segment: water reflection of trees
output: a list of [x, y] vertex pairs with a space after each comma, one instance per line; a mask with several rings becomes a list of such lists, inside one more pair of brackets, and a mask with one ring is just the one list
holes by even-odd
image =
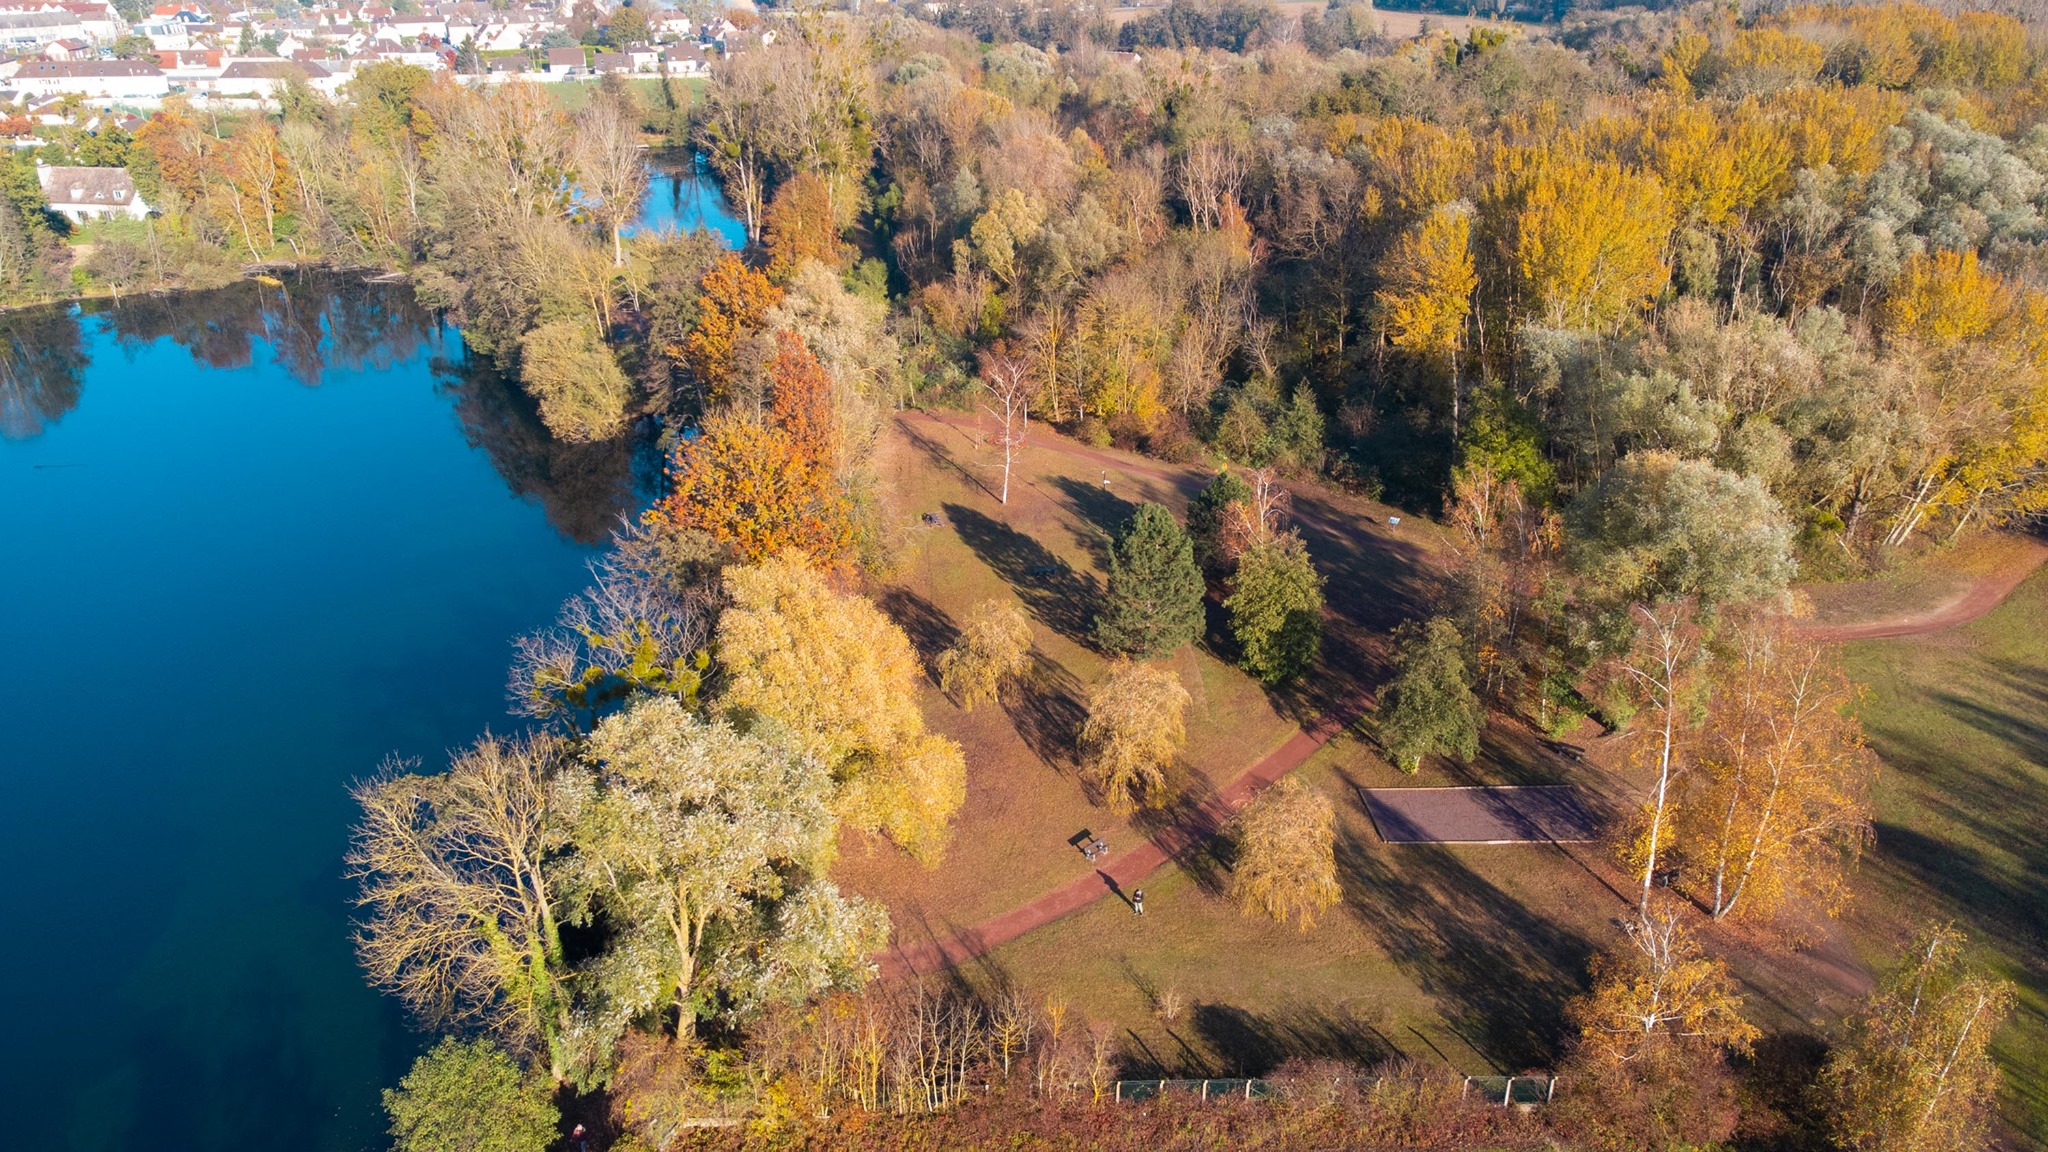
[[161, 296], [133, 296], [97, 307], [94, 312], [118, 345], [132, 351], [166, 338], [186, 350], [201, 365], [222, 370], [250, 366], [259, 342], [268, 346], [272, 360], [300, 385], [317, 386], [328, 368], [349, 371], [388, 369], [439, 343], [439, 324], [433, 313], [417, 305], [408, 286], [367, 282], [359, 276], [305, 273], [281, 285], [247, 281], [216, 290]]
[[641, 494], [651, 490], [658, 458], [646, 436], [630, 434], [600, 443], [572, 444], [554, 440], [540, 419], [535, 405], [511, 377], [495, 368], [486, 357], [467, 357], [459, 360], [437, 357], [433, 363], [438, 390], [451, 398], [470, 444], [483, 449], [515, 495], [539, 500], [552, 526], [566, 537], [585, 545], [606, 541], [621, 516], [632, 514], [639, 507]]
[[82, 372], [90, 362], [77, 314], [71, 308], [41, 308], [0, 314], [0, 439], [21, 440], [33, 438], [77, 406], [82, 388]]

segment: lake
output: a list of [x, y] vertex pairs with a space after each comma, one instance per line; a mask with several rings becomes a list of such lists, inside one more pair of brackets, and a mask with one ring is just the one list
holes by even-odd
[[311, 275], [285, 284], [0, 315], [0, 591], [11, 603], [1, 664], [0, 873], [8, 882], [10, 1029], [0, 1060], [9, 1147], [64, 1149], [359, 1149], [385, 1144], [378, 1091], [397, 1082], [423, 1042], [393, 1002], [365, 986], [352, 956], [343, 856], [353, 812], [344, 788], [392, 755], [436, 766], [487, 728], [514, 729], [504, 687], [512, 637], [544, 623], [585, 581], [595, 547], [650, 494], [659, 463], [645, 441], [570, 447], [550, 440], [518, 388], [465, 355], [459, 333], [414, 305], [408, 289]]

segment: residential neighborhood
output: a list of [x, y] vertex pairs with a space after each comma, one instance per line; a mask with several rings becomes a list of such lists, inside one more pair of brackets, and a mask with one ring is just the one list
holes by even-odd
[[71, 107], [148, 111], [172, 94], [242, 105], [272, 99], [280, 86], [297, 80], [332, 96], [364, 65], [394, 61], [452, 74], [465, 83], [589, 81], [608, 73], [689, 78], [707, 75], [712, 61], [741, 48], [751, 38], [772, 41], [773, 32], [759, 33], [751, 8], [741, 4], [704, 23], [673, 9], [649, 7], [628, 25], [645, 38], [611, 44], [610, 5], [534, 3], [504, 8], [469, 1], [425, 6], [360, 3], [291, 9], [293, 14], [186, 3], [159, 4], [130, 21], [106, 0], [0, 0], [0, 49], [13, 57], [0, 63], [0, 104], [16, 106], [32, 119], [42, 105], [65, 99]]

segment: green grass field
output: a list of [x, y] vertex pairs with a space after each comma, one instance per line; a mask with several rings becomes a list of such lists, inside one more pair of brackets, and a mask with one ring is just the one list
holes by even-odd
[[2031, 576], [2002, 606], [1967, 626], [1930, 636], [1858, 643], [1848, 649], [1850, 673], [1872, 691], [1862, 713], [1868, 737], [1886, 765], [1877, 794], [1877, 845], [1863, 866], [1849, 925], [1864, 960], [1881, 963], [1919, 924], [1949, 918], [1969, 930], [1986, 958], [2017, 985], [2018, 1010], [1994, 1046], [2007, 1077], [2002, 1117], [2035, 1148], [2048, 1147], [2048, 569]]

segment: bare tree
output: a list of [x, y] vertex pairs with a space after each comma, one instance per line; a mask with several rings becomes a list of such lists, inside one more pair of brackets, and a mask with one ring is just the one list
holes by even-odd
[[378, 776], [350, 788], [362, 811], [347, 858], [348, 874], [361, 885], [356, 903], [369, 911], [356, 932], [356, 951], [373, 984], [395, 993], [423, 1022], [431, 1026], [478, 1025], [521, 1051], [544, 1051], [557, 1078], [567, 1073], [559, 1040], [570, 1024], [566, 972], [551, 888], [554, 866], [567, 844], [566, 828], [558, 816], [557, 783], [571, 757], [566, 741], [546, 734], [507, 742], [488, 735], [455, 757], [447, 774], [414, 775], [414, 763], [388, 762]]
[[1638, 912], [1647, 917], [1658, 857], [1664, 836], [1671, 782], [1681, 766], [1679, 762], [1683, 703], [1680, 697], [1688, 690], [1690, 673], [1700, 649], [1689, 603], [1668, 606], [1660, 613], [1640, 603], [1634, 608], [1645, 624], [1623, 670], [1648, 698], [1658, 717], [1658, 741], [1655, 750], [1657, 777], [1652, 800], [1646, 807], [1647, 826], [1641, 829], [1633, 849], [1642, 859], [1642, 889]]
[[693, 699], [707, 665], [700, 655], [707, 647], [718, 594], [715, 579], [691, 580], [692, 557], [679, 554], [688, 543], [661, 531], [630, 524], [614, 534], [612, 550], [591, 565], [593, 584], [562, 606], [554, 625], [515, 639], [508, 689], [516, 711], [539, 719], [566, 718], [586, 728], [601, 709], [635, 692], [656, 691]]
[[1026, 360], [1009, 341], [1003, 339], [981, 354], [980, 384], [990, 399], [982, 406], [1002, 427], [993, 440], [1002, 450], [1002, 480], [998, 501], [1007, 506], [1014, 461], [1024, 446], [1029, 432], [1030, 401], [1033, 390], [1029, 366]]
[[624, 266], [622, 229], [635, 218], [648, 185], [648, 172], [639, 150], [638, 119], [626, 96], [600, 88], [589, 106], [576, 117], [575, 158], [588, 213], [610, 234], [614, 267]]

